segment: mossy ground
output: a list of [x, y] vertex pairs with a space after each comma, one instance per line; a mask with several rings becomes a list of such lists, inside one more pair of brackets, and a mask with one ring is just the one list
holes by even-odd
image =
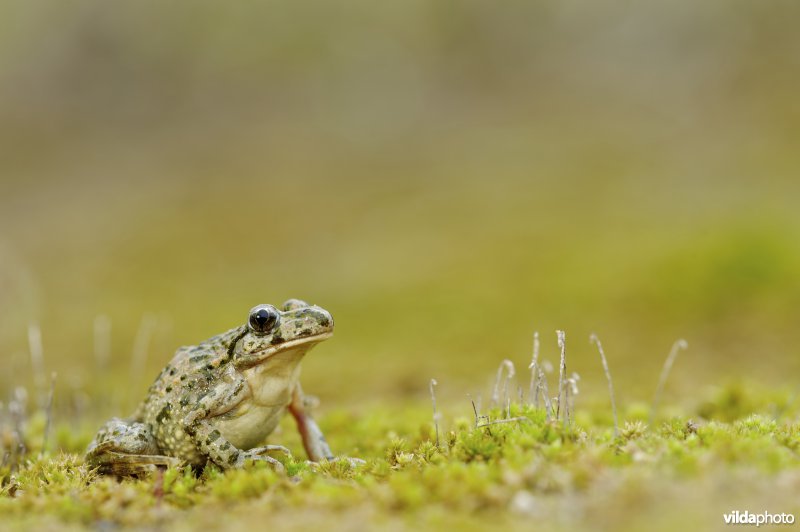
[[[56, 426], [50, 446], [60, 450], [40, 456], [45, 417], [40, 413], [28, 420], [28, 450], [13, 473], [9, 458], [1, 471], [0, 512], [4, 529], [145, 527], [182, 530], [263, 525], [288, 529], [439, 528], [446, 526], [472, 528], [581, 530], [586, 529], [637, 530], [711, 529], [723, 527], [723, 514], [735, 510], [800, 513], [800, 421], [792, 393], [750, 391], [732, 384], [679, 415], [668, 411], [649, 427], [647, 404], [631, 405], [620, 413], [620, 432], [615, 438], [607, 406], [578, 407], [570, 424], [546, 418], [545, 410], [526, 405], [511, 405], [510, 414], [526, 420], [476, 427], [467, 403], [463, 417], [443, 415], [438, 448], [429, 405], [419, 403], [397, 408], [382, 406], [322, 412], [320, 422], [339, 453], [365, 458], [367, 464], [353, 468], [343, 461], [312, 468], [303, 461], [300, 442], [288, 418], [271, 441], [288, 444], [298, 455], [285, 461], [286, 475], [259, 464], [245, 470], [223, 472], [210, 466], [198, 475], [189, 470], [173, 469], [146, 479], [121, 481], [97, 476], [82, 463], [81, 450], [93, 433], [91, 427]], [[494, 409], [492, 419], [503, 419], [508, 413]], [[12, 437], [6, 429], [5, 443]]]
[[[722, 513], [735, 509], [798, 512], [797, 402], [789, 402], [800, 376], [800, 224], [799, 2], [706, 2], [347, 2], [130, 2], [41, 0], [0, 3], [0, 400], [0, 532], [7, 528], [209, 528], [249, 524], [256, 528], [466, 528], [692, 530], [722, 527]], [[298, 460], [284, 477], [265, 469], [193, 476], [170, 470], [159, 489], [157, 478], [122, 482], [93, 476], [80, 462], [84, 447], [105, 419], [130, 413], [176, 350], [246, 322], [249, 307], [292, 297], [320, 304], [336, 318], [336, 335], [303, 361], [303, 387], [323, 400], [316, 414], [335, 452], [367, 459], [364, 468], [308, 470], [291, 419], [269, 441], [290, 446]], [[531, 420], [476, 429], [465, 393], [493, 374], [503, 356], [528, 366], [531, 331], [542, 330], [542, 362], [553, 361], [556, 328], [569, 331], [570, 369], [581, 372], [581, 390], [571, 428], [548, 424], [540, 412], [514, 410]], [[50, 373], [57, 373], [49, 446], [40, 458], [46, 415], [24, 415], [25, 454], [18, 456], [15, 415], [8, 408], [18, 386], [40, 389], [27, 403], [44, 404]], [[680, 335], [692, 345], [675, 366], [653, 423], [649, 404], [667, 348]], [[617, 391], [621, 436], [615, 439], [602, 367], [588, 337], [595, 330], [604, 339]], [[430, 377], [439, 378], [440, 446], [436, 448], [427, 391]], [[751, 381], [712, 393], [704, 387], [744, 376]]]

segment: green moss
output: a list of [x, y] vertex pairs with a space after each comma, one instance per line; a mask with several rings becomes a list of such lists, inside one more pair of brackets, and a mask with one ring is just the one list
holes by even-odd
[[[525, 419], [478, 427], [468, 416], [440, 420], [440, 440], [437, 446], [426, 403], [415, 403], [395, 412], [376, 407], [360, 412], [331, 412], [320, 419], [332, 443], [346, 455], [363, 457], [367, 463], [356, 466], [345, 460], [313, 465], [299, 455], [285, 460], [286, 474], [278, 473], [264, 462], [242, 470], [224, 471], [209, 465], [199, 475], [190, 468], [168, 470], [141, 480], [118, 480], [98, 476], [84, 465], [75, 450], [91, 433], [70, 434], [66, 427], [56, 427], [56, 445], [69, 447], [70, 451], [42, 456], [29, 452], [20, 463], [1, 467], [0, 510], [10, 527], [55, 526], [93, 527], [107, 522], [122, 526], [159, 526], [254, 525], [269, 520], [295, 524], [327, 519], [344, 527], [365, 521], [377, 526], [398, 520], [406, 527], [418, 522], [431, 529], [467, 518], [470, 525], [524, 527], [532, 515], [548, 527], [591, 528], [596, 521], [611, 527], [623, 526], [625, 514], [635, 507], [638, 516], [666, 514], [664, 499], [692, 508], [696, 516], [729, 504], [726, 494], [712, 486], [736, 486], [755, 501], [763, 500], [789, 512], [793, 501], [779, 494], [768, 497], [773, 482], [800, 482], [800, 429], [796, 411], [787, 406], [779, 419], [770, 414], [774, 401], [753, 395], [747, 402], [762, 409], [729, 422], [676, 415], [648, 427], [642, 418], [646, 408], [630, 408], [622, 419], [618, 438], [614, 438], [603, 413], [585, 409], [572, 424], [546, 418], [544, 411], [514, 404], [510, 415]], [[281, 442], [300, 450], [300, 441], [288, 419], [282, 427]], [[714, 392], [705, 404], [729, 405], [730, 392]], [[487, 413], [496, 422], [506, 413], [496, 409]], [[31, 439], [42, 438], [37, 424], [33, 424]]]

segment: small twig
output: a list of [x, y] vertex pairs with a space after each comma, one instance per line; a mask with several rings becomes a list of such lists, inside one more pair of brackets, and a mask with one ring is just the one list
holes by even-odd
[[482, 428], [487, 426], [505, 423], [520, 421], [530, 421], [528, 417], [522, 416], [517, 417], [501, 419], [500, 420], [488, 421], [483, 423], [476, 426], [478, 428]]
[[556, 331], [560, 353], [559, 383], [558, 394], [556, 416], [557, 420], [560, 416], [562, 402], [562, 398], [564, 391], [566, 368], [565, 336], [565, 332], [561, 330]]
[[475, 417], [475, 426], [476, 428], [480, 426], [482, 420], [488, 420], [490, 419], [488, 415], [484, 415], [480, 414], [481, 409], [482, 405], [482, 395], [478, 393], [477, 400], [477, 404], [475, 401], [471, 400]]
[[590, 342], [595, 344], [599, 352], [604, 370], [608, 383], [610, 397], [614, 423], [614, 437], [617, 438], [619, 433], [617, 411], [615, 401], [615, 397], [611, 375], [601, 342], [595, 333], [590, 334]]
[[673, 345], [668, 356], [665, 360], [654, 397], [650, 415], [649, 423], [652, 427], [660, 397], [671, 369], [680, 350], [686, 350], [688, 347], [688, 343], [683, 339], [678, 339]]
[[48, 398], [46, 409], [46, 422], [44, 430], [42, 446], [40, 452], [40, 458], [44, 455], [47, 449], [50, 430], [52, 425], [52, 411], [56, 379], [57, 375], [55, 371], [51, 375], [51, 383]]
[[439, 428], [438, 423], [439, 415], [437, 411], [435, 395], [434, 391], [434, 387], [439, 384], [435, 379], [431, 379], [429, 384], [429, 388], [433, 407], [433, 419], [435, 427], [436, 441], [436, 445], [438, 449], [439, 446]]
[[528, 368], [531, 370], [528, 402], [538, 409], [538, 374], [537, 370], [540, 344], [538, 331], [535, 331], [533, 337], [533, 345], [532, 360]]

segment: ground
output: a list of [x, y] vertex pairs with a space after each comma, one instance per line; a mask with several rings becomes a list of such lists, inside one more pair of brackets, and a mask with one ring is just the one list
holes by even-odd
[[[366, 465], [353, 468], [343, 461], [313, 467], [304, 462], [300, 442], [288, 418], [271, 441], [285, 443], [298, 454], [286, 460], [287, 474], [280, 474], [261, 464], [242, 470], [223, 472], [211, 466], [198, 474], [176, 468], [140, 481], [99, 477], [82, 463], [81, 450], [93, 433], [89, 427], [56, 426], [51, 437], [60, 452], [40, 454], [46, 423], [44, 411], [27, 420], [27, 451], [23, 457], [8, 456], [1, 472], [0, 508], [6, 529], [154, 527], [175, 530], [233, 528], [267, 522], [282, 529], [304, 529], [317, 526], [340, 530], [458, 527], [462, 529], [484, 529], [489, 525], [503, 529], [626, 530], [724, 529], [723, 514], [739, 511], [800, 514], [800, 425], [797, 405], [791, 392], [756, 391], [734, 384], [706, 394], [690, 412], [667, 407], [649, 426], [650, 406], [642, 403], [623, 408], [616, 437], [609, 405], [574, 405], [574, 414], [566, 423], [527, 402], [513, 403], [508, 411], [496, 408], [476, 419], [468, 402], [459, 406], [465, 415], [448, 414], [460, 405], [441, 405], [439, 446], [430, 405], [420, 402], [395, 408], [375, 405], [348, 410], [327, 410], [319, 418], [337, 452], [366, 459]], [[3, 439], [7, 445], [14, 436], [6, 426]], [[486, 425], [510, 417], [520, 419]]]

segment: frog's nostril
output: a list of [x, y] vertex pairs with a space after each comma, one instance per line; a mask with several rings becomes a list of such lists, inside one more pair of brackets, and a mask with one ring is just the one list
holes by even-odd
[[260, 305], [253, 308], [250, 312], [248, 323], [250, 327], [256, 334], [263, 335], [271, 333], [277, 326], [280, 320], [280, 314], [276, 308], [270, 305]]

